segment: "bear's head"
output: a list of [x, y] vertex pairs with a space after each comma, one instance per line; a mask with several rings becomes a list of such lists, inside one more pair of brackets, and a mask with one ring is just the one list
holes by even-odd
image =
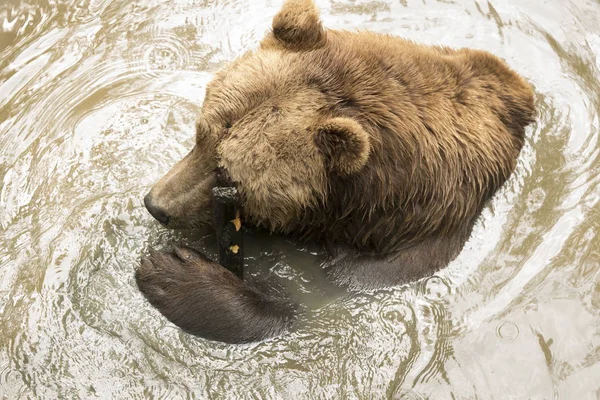
[[235, 185], [241, 195], [244, 217], [273, 230], [283, 229], [294, 221], [303, 218], [303, 213], [326, 205], [331, 174], [346, 178], [360, 171], [368, 160], [371, 148], [370, 135], [358, 119], [344, 108], [346, 94], [339, 92], [349, 84], [344, 83], [344, 63], [329, 56], [337, 50], [331, 47], [312, 0], [288, 0], [273, 21], [273, 29], [262, 42], [258, 50], [245, 54], [217, 74], [207, 87], [204, 103], [196, 125], [196, 143], [192, 151], [174, 166], [152, 189], [145, 199], [146, 206], [152, 215], [166, 226], [183, 228], [196, 227], [211, 221], [211, 190], [223, 179]]

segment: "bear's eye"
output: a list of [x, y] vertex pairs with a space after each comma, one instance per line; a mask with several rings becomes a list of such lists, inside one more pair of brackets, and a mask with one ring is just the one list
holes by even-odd
[[229, 135], [230, 127], [231, 129], [232, 125], [230, 121], [227, 121], [225, 124], [223, 129], [220, 135], [220, 137], [219, 139], [221, 140], [225, 138]]

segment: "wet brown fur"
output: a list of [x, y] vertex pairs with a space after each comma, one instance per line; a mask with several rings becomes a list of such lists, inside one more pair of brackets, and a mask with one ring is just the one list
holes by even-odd
[[[288, 49], [272, 33], [263, 41], [260, 49], [239, 59], [217, 76], [210, 85], [201, 117], [217, 131], [223, 126], [230, 125], [219, 146], [221, 164], [247, 195], [246, 216], [274, 231], [323, 238], [330, 242], [349, 243], [362, 250], [383, 254], [433, 234], [449, 234], [472, 223], [489, 197], [500, 187], [513, 171], [524, 137], [524, 129], [533, 119], [533, 94], [529, 85], [495, 56], [483, 51], [422, 46], [396, 37], [364, 32], [358, 33], [327, 31], [326, 44], [302, 51]], [[341, 173], [330, 165], [328, 151], [319, 138], [329, 121], [347, 118], [368, 134], [365, 161], [359, 153], [355, 158], [361, 167], [349, 166], [353, 174]], [[292, 5], [311, 2], [293, 1]]]
[[[242, 195], [245, 221], [277, 232], [319, 241], [331, 249], [330, 274], [337, 282], [354, 288], [379, 287], [415, 280], [448, 264], [459, 253], [485, 203], [511, 175], [524, 140], [524, 128], [534, 120], [533, 89], [500, 59], [484, 51], [423, 46], [397, 37], [373, 33], [323, 30], [315, 6], [308, 0], [288, 0], [274, 19], [272, 32], [268, 34], [256, 51], [249, 52], [218, 73], [208, 87], [197, 129], [196, 158], [203, 166], [187, 172], [203, 183], [216, 167], [227, 173]], [[169, 208], [169, 198], [202, 198], [205, 188], [183, 179], [180, 185], [170, 172], [153, 190], [157, 202], [174, 216], [172, 226], [193, 225], [195, 216], [186, 209], [185, 201]], [[167, 191], [164, 181], [172, 185]]]

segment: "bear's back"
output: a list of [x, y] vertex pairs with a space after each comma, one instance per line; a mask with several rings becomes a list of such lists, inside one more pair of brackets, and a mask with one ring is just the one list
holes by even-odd
[[367, 32], [350, 32], [329, 30], [324, 47], [309, 52], [289, 53], [294, 59], [290, 65], [301, 65], [303, 69], [294, 72], [332, 98], [332, 112], [357, 119], [371, 136], [371, 153], [366, 166], [356, 177], [335, 177], [329, 188], [333, 202], [344, 191], [343, 204], [336, 204], [325, 225], [331, 227], [332, 234], [363, 248], [383, 252], [427, 236], [449, 233], [471, 225], [485, 203], [511, 175], [524, 140], [524, 128], [534, 120], [533, 92], [529, 84], [497, 57], [484, 51], [419, 45], [397, 37]]

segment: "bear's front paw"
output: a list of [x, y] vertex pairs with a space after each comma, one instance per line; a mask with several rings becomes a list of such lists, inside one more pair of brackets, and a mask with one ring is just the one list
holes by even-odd
[[216, 264], [205, 256], [191, 249], [182, 247], [176, 247], [170, 252], [161, 252], [150, 250], [150, 255], [142, 257], [140, 266], [136, 272], [135, 276], [137, 284], [140, 290], [148, 299], [152, 304], [159, 308], [155, 303], [163, 303], [166, 296], [179, 296], [188, 283], [196, 279], [195, 275], [200, 271], [190, 271], [191, 267], [199, 270], [215, 268], [209, 264]]
[[251, 342], [275, 335], [283, 331], [294, 315], [287, 304], [268, 298], [242, 281], [229, 271], [200, 253], [188, 248], [176, 247], [170, 252], [161, 252], [151, 251], [149, 256], [142, 257], [141, 263], [135, 275], [138, 287], [151, 304], [155, 307], [169, 320], [188, 332], [208, 339], [231, 343]]

